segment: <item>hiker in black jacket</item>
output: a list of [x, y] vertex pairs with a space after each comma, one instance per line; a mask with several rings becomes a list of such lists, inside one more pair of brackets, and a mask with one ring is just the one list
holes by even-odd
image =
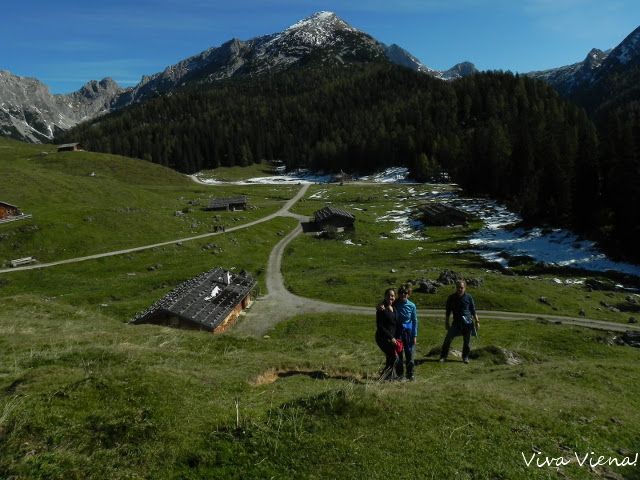
[[385, 367], [382, 374], [382, 379], [391, 379], [394, 375], [394, 368], [397, 358], [396, 350], [397, 338], [399, 338], [398, 331], [398, 324], [394, 304], [396, 297], [395, 291], [392, 287], [385, 291], [385, 297], [383, 302], [376, 310], [376, 325], [377, 327], [375, 336], [377, 344], [384, 353], [386, 357]]
[[[462, 356], [464, 364], [469, 363], [470, 347], [470, 339], [472, 335], [476, 335], [479, 328], [479, 321], [476, 312], [473, 298], [466, 291], [466, 283], [463, 279], [456, 281], [456, 292], [450, 295], [447, 300], [446, 309], [445, 325], [447, 333], [443, 343], [441, 351], [440, 362], [446, 361], [452, 339], [457, 336], [463, 336], [463, 349]], [[453, 314], [453, 324], [449, 321], [451, 314]]]

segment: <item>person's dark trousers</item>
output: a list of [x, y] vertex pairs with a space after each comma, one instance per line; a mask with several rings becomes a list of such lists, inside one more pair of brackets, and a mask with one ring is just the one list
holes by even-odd
[[380, 335], [376, 334], [376, 342], [379, 347], [384, 353], [386, 358], [385, 367], [382, 376], [385, 379], [392, 378], [394, 374], [394, 370], [397, 360], [397, 356], [395, 351], [395, 347], [393, 343], [389, 342], [388, 338], [386, 338]]
[[403, 352], [399, 354], [399, 357], [396, 366], [396, 372], [399, 378], [403, 375], [404, 369], [404, 364], [406, 364], [406, 374], [407, 378], [411, 378], [414, 374], [414, 350], [415, 346], [413, 343], [413, 338], [410, 330], [402, 329], [401, 337], [404, 347]]
[[447, 358], [452, 340], [458, 336], [463, 336], [463, 350], [462, 355], [463, 359], [469, 357], [470, 353], [470, 340], [473, 328], [472, 325], [461, 325], [453, 323], [450, 327], [447, 333], [442, 346], [440, 358]]

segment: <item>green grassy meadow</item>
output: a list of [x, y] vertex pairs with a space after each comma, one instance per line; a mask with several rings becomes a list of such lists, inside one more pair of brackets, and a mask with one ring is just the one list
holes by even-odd
[[[627, 292], [588, 291], [583, 285], [557, 284], [558, 280], [600, 276], [583, 272], [553, 271], [542, 273], [520, 267], [518, 276], [507, 275], [475, 254], [462, 252], [469, 247], [459, 244], [480, 225], [473, 222], [467, 227], [429, 227], [422, 234], [423, 240], [400, 240], [391, 231], [398, 225], [378, 219], [404, 202], [409, 197], [408, 188], [418, 191], [449, 188], [444, 186], [370, 185], [313, 185], [305, 197], [293, 208], [297, 213], [308, 215], [328, 204], [348, 210], [356, 216], [355, 230], [330, 239], [303, 234], [290, 244], [283, 259], [283, 272], [288, 288], [298, 295], [334, 302], [361, 305], [373, 305], [381, 299], [384, 289], [424, 278], [435, 281], [445, 268], [461, 273], [467, 278], [477, 278], [483, 282], [480, 288], [468, 287], [479, 309], [575, 316], [583, 309], [586, 317], [624, 323], [635, 314], [623, 311], [615, 312], [603, 305], [614, 306], [626, 305]], [[447, 296], [453, 292], [453, 287], [441, 287], [436, 294], [414, 292], [412, 299], [419, 308], [444, 308]], [[539, 297], [546, 297], [549, 304], [540, 302]]]
[[[378, 376], [385, 359], [374, 342], [375, 319], [371, 316], [317, 314], [294, 316], [259, 338], [242, 336], [233, 329], [221, 336], [126, 322], [181, 282], [215, 266], [252, 272], [263, 294], [268, 253], [297, 222], [280, 217], [252, 227], [216, 236], [127, 254], [37, 270], [0, 273], [0, 479], [403, 479], [488, 479], [611, 478], [640, 479], [640, 467], [599, 466], [527, 467], [522, 454], [571, 458], [591, 452], [608, 457], [634, 456], [640, 445], [640, 350], [614, 344], [612, 333], [540, 322], [482, 320], [481, 335], [473, 344], [472, 363], [464, 365], [454, 356], [444, 365], [428, 352], [439, 347], [444, 335], [443, 320], [421, 319], [415, 382], [379, 382]], [[0, 260], [31, 254], [45, 261], [155, 243], [209, 231], [212, 214], [187, 203], [220, 194], [246, 193], [257, 209], [219, 214], [229, 227], [273, 212], [297, 191], [298, 186], [202, 186], [169, 170], [146, 162], [92, 153], [58, 155], [47, 146], [0, 140], [0, 164], [19, 183], [0, 177], [0, 198], [34, 215], [32, 220], [0, 225]], [[294, 211], [308, 215], [328, 201], [346, 208], [360, 207], [353, 243], [300, 236], [288, 248], [283, 263], [286, 282], [294, 293], [335, 302], [374, 306], [386, 286], [422, 277], [433, 279], [446, 267], [483, 280], [482, 287], [470, 289], [480, 308], [574, 315], [583, 307], [588, 317], [624, 322], [630, 313], [614, 313], [601, 306], [624, 302], [624, 293], [586, 291], [582, 286], [556, 285], [552, 279], [571, 276], [556, 271], [535, 277], [502, 275], [469, 254], [450, 254], [472, 229], [428, 229], [425, 241], [382, 239], [394, 226], [376, 219], [406, 193], [406, 186], [343, 186], [313, 186]], [[434, 295], [415, 293], [413, 298], [421, 308], [441, 308], [449, 291], [445, 287]], [[173, 212], [192, 206], [184, 219]], [[321, 199], [309, 198], [321, 189], [328, 190]], [[538, 302], [545, 295], [552, 306]], [[461, 350], [459, 338], [451, 348]]]
[[[112, 155], [83, 152], [55, 152], [55, 147], [44, 145], [35, 146], [0, 138], [0, 167], [3, 172], [0, 182], [0, 200], [16, 205], [25, 213], [32, 214], [33, 218], [0, 225], [0, 266], [12, 259], [32, 256], [44, 262], [134, 247], [213, 232], [216, 226], [232, 227], [264, 216], [275, 211], [297, 191], [297, 187], [281, 186], [220, 186], [212, 187], [197, 184], [187, 177], [171, 170], [151, 163]], [[231, 196], [246, 194], [251, 208], [235, 212], [208, 212], [202, 210], [214, 196]]]

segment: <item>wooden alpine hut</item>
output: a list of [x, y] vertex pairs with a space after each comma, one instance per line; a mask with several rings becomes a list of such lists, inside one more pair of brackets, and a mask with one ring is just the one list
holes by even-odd
[[129, 322], [133, 324], [153, 324], [186, 329], [202, 330], [215, 333], [222, 333], [233, 325], [242, 311], [252, 304], [255, 292], [256, 282], [247, 272], [233, 273], [220, 268], [214, 268], [198, 276], [179, 285], [161, 299], [144, 311], [139, 313]]

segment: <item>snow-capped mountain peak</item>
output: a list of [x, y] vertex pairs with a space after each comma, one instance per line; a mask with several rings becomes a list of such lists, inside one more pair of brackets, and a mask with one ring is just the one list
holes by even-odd
[[343, 30], [355, 31], [356, 30], [334, 13], [335, 12], [324, 11], [319, 11], [297, 22], [286, 29], [285, 32], [297, 30], [317, 31], [318, 30], [328, 31]]
[[345, 32], [359, 32], [352, 27], [334, 13], [326, 11], [322, 11], [316, 13], [297, 22], [275, 36], [269, 43], [279, 43], [283, 41], [294, 42], [312, 47], [319, 47], [334, 43], [337, 36]]

